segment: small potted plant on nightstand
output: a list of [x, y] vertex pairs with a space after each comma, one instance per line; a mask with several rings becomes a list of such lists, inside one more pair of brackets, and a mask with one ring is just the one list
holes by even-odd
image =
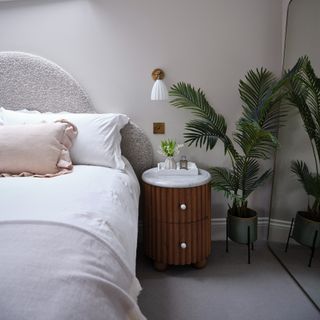
[[310, 268], [315, 248], [320, 246], [320, 175], [319, 171], [320, 163], [320, 80], [316, 75], [308, 58], [304, 57], [304, 62], [299, 72], [290, 80], [289, 101], [292, 105], [298, 108], [311, 145], [315, 163], [315, 172], [311, 172], [305, 162], [297, 160], [291, 162], [291, 170], [296, 174], [311, 202], [308, 201], [307, 210], [297, 212], [296, 217], [292, 221], [287, 243], [286, 250], [287, 252], [292, 226], [294, 220], [294, 226], [292, 236], [295, 240], [301, 244], [311, 248], [311, 255], [309, 261]]
[[[248, 72], [244, 81], [240, 81], [239, 90], [241, 99], [243, 103], [243, 115], [237, 123], [237, 130], [230, 138], [227, 132], [227, 125], [223, 116], [215, 112], [208, 102], [203, 91], [194, 89], [191, 85], [181, 82], [172, 86], [169, 95], [174, 99], [170, 101], [174, 107], [189, 109], [197, 118], [186, 123], [185, 142], [190, 145], [194, 144], [200, 147], [205, 146], [207, 150], [212, 150], [219, 139], [224, 145], [225, 152], [230, 157], [232, 168], [214, 167], [210, 169], [212, 180], [211, 184], [213, 188], [224, 193], [227, 198], [231, 201], [227, 215], [227, 237], [239, 243], [248, 244], [248, 260], [250, 264], [250, 246], [257, 238], [257, 212], [248, 207], [248, 197], [253, 192], [269, 178], [272, 172], [270, 169], [261, 171], [261, 160], [269, 159], [278, 143], [275, 135], [280, 121], [285, 114], [284, 110], [279, 108], [279, 104], [286, 93], [283, 89], [284, 85], [299, 66], [300, 60], [293, 70], [284, 76], [281, 80], [277, 81], [272, 73], [263, 68]], [[234, 143], [238, 144], [236, 148]]]
[[173, 157], [179, 154], [179, 149], [184, 146], [182, 145], [184, 144], [177, 144], [175, 140], [169, 139], [166, 140], [162, 140], [160, 146], [160, 148], [158, 152], [162, 155], [166, 157], [165, 161], [164, 162], [164, 168], [167, 169], [176, 169], [176, 163]]

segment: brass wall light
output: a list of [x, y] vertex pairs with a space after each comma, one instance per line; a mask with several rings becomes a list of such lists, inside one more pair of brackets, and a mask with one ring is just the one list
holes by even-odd
[[168, 91], [166, 86], [164, 82], [163, 83], [164, 74], [163, 70], [162, 70], [158, 68], [152, 71], [152, 77], [155, 82], [152, 89], [151, 94], [151, 100], [167, 100], [168, 98]]

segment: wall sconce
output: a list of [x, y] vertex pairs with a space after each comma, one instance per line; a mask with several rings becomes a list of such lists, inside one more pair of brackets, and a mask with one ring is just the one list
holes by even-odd
[[167, 100], [168, 98], [168, 92], [167, 88], [165, 84], [162, 80], [164, 78], [164, 74], [163, 70], [159, 69], [154, 69], [152, 73], [152, 77], [155, 81], [151, 93], [151, 100]]

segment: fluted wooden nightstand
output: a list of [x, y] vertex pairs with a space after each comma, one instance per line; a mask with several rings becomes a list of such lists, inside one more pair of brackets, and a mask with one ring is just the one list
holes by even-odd
[[153, 168], [144, 172], [142, 176], [143, 184], [144, 218], [144, 245], [146, 255], [154, 260], [154, 265], [157, 270], [161, 271], [166, 269], [168, 265], [179, 265], [192, 264], [198, 268], [204, 267], [211, 250], [211, 189], [209, 183], [211, 179], [210, 174], [204, 170], [199, 170], [200, 174], [196, 176], [163, 176], [158, 174], [157, 168]]

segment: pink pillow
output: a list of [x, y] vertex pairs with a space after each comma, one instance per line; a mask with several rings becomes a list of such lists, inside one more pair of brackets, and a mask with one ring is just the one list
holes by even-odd
[[54, 123], [31, 124], [25, 125], [6, 125], [0, 126], [0, 176], [16, 175], [25, 176], [29, 175], [42, 176], [51, 176], [67, 172], [72, 169], [72, 163], [68, 152], [77, 133], [76, 127], [65, 120], [61, 120]]

